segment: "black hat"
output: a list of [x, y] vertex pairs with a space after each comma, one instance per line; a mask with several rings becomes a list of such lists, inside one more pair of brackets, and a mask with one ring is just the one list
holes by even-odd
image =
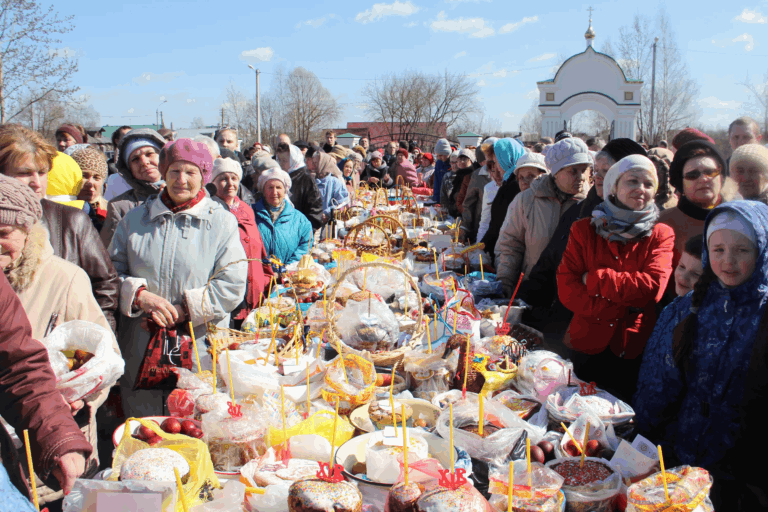
[[562, 130], [555, 135], [555, 142], [558, 142], [563, 139], [568, 138], [572, 138], [573, 136], [571, 133], [565, 130]]
[[689, 159], [699, 156], [708, 156], [714, 158], [720, 167], [721, 171], [721, 176], [726, 177], [730, 174], [724, 158], [716, 146], [708, 141], [702, 140], [693, 140], [683, 144], [677, 151], [670, 166], [669, 175], [669, 181], [674, 187], [682, 192], [683, 182], [683, 168]]
[[632, 139], [626, 138], [619, 138], [609, 141], [600, 151], [607, 153], [616, 162], [618, 162], [625, 157], [631, 155], [636, 154], [644, 156], [647, 156], [647, 153], [643, 147]]
[[295, 142], [294, 141], [294, 145], [301, 149], [304, 149], [309, 147], [309, 144], [305, 141], [300, 140]]

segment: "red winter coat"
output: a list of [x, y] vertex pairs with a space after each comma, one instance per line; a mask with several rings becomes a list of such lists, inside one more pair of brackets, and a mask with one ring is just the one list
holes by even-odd
[[[588, 218], [573, 223], [565, 252], [557, 272], [557, 286], [560, 300], [574, 315], [564, 339], [566, 346], [587, 354], [597, 354], [609, 346], [615, 355], [632, 360], [641, 355], [654, 327], [656, 320], [655, 305], [662, 297], [673, 270], [672, 266], [675, 238], [674, 231], [668, 225], [657, 223], [649, 236], [625, 243], [609, 241], [599, 236]], [[583, 273], [588, 274], [585, 286], [582, 280]]]
[[[50, 365], [47, 352], [43, 345], [31, 338], [31, 327], [21, 302], [4, 275], [0, 275], [0, 407], [3, 417], [22, 438], [24, 429], [28, 429], [35, 472], [49, 485], [58, 489], [55, 478], [50, 476], [56, 460], [67, 452], [81, 451], [87, 458], [92, 452], [93, 448], [78, 427], [56, 386], [56, 380]], [[0, 457], [11, 480], [22, 493], [27, 494], [26, 483], [19, 465], [14, 465], [13, 444], [7, 432], [0, 425]], [[22, 463], [26, 469], [26, 460]]]
[[[237, 218], [241, 242], [248, 259], [259, 258], [264, 260], [268, 257], [264, 248], [252, 207], [236, 198], [235, 204], [229, 209]], [[267, 287], [273, 273], [269, 265], [265, 265], [258, 261], [250, 261], [248, 265], [248, 278], [245, 299], [247, 307], [234, 315], [236, 320], [244, 319], [251, 310], [258, 306], [262, 294]]]

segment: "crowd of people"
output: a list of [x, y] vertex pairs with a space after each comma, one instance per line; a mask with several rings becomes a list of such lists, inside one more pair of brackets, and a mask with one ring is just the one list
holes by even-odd
[[[158, 329], [191, 325], [198, 340], [205, 340], [207, 322], [236, 330], [265, 293], [276, 267], [299, 261], [322, 230], [336, 220], [336, 213], [353, 203], [361, 188], [408, 186], [429, 197], [443, 214], [460, 220], [460, 242], [483, 245], [507, 298], [517, 289], [525, 323], [543, 332], [547, 348], [569, 358], [581, 379], [594, 381], [635, 407], [638, 431], [667, 447], [665, 453], [679, 463], [706, 467], [715, 477], [714, 499], [768, 507], [768, 493], [745, 457], [762, 453], [758, 405], [765, 397], [765, 355], [768, 344], [768, 151], [755, 120], [740, 117], [729, 126], [731, 156], [726, 158], [707, 134], [689, 127], [653, 148], [629, 139], [583, 140], [565, 131], [530, 145], [516, 139], [488, 137], [477, 147], [457, 149], [441, 138], [428, 153], [412, 143], [391, 141], [376, 150], [365, 136], [351, 149], [339, 145], [332, 130], [323, 143], [295, 141], [281, 134], [273, 149], [259, 142], [240, 151], [237, 130], [223, 127], [214, 136], [174, 139], [172, 132], [122, 127], [113, 134], [114, 156], [109, 160], [89, 142], [83, 128], [65, 123], [56, 132], [55, 145], [28, 128], [12, 124], [0, 125], [0, 302], [0, 339], [2, 418], [18, 432], [29, 428], [42, 499], [53, 502], [70, 489], [74, 478], [99, 470], [99, 447], [115, 418], [164, 415], [168, 392], [134, 388], [148, 342]], [[76, 319], [97, 323], [115, 333], [114, 351], [126, 361], [119, 385], [87, 400], [68, 404], [58, 396], [42, 342], [57, 325]], [[2, 457], [6, 473], [0, 477], [27, 497], [26, 476], [19, 471], [16, 448], [3, 430]]]

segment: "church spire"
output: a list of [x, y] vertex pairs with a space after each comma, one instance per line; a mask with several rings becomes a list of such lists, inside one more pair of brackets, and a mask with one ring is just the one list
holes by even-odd
[[585, 34], [585, 36], [587, 47], [591, 47], [593, 43], [595, 36], [595, 32], [592, 26], [592, 15], [593, 9], [591, 6], [588, 10], [590, 13], [589, 22], [589, 26]]

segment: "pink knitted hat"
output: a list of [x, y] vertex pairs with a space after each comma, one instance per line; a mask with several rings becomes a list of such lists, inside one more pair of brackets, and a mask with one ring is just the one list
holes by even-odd
[[203, 179], [203, 184], [209, 183], [212, 175], [213, 159], [207, 147], [204, 143], [194, 141], [188, 138], [182, 138], [175, 141], [169, 142], [164, 146], [160, 154], [159, 163], [159, 170], [164, 180], [169, 167], [174, 163], [178, 161], [184, 161], [193, 164], [199, 168]]

